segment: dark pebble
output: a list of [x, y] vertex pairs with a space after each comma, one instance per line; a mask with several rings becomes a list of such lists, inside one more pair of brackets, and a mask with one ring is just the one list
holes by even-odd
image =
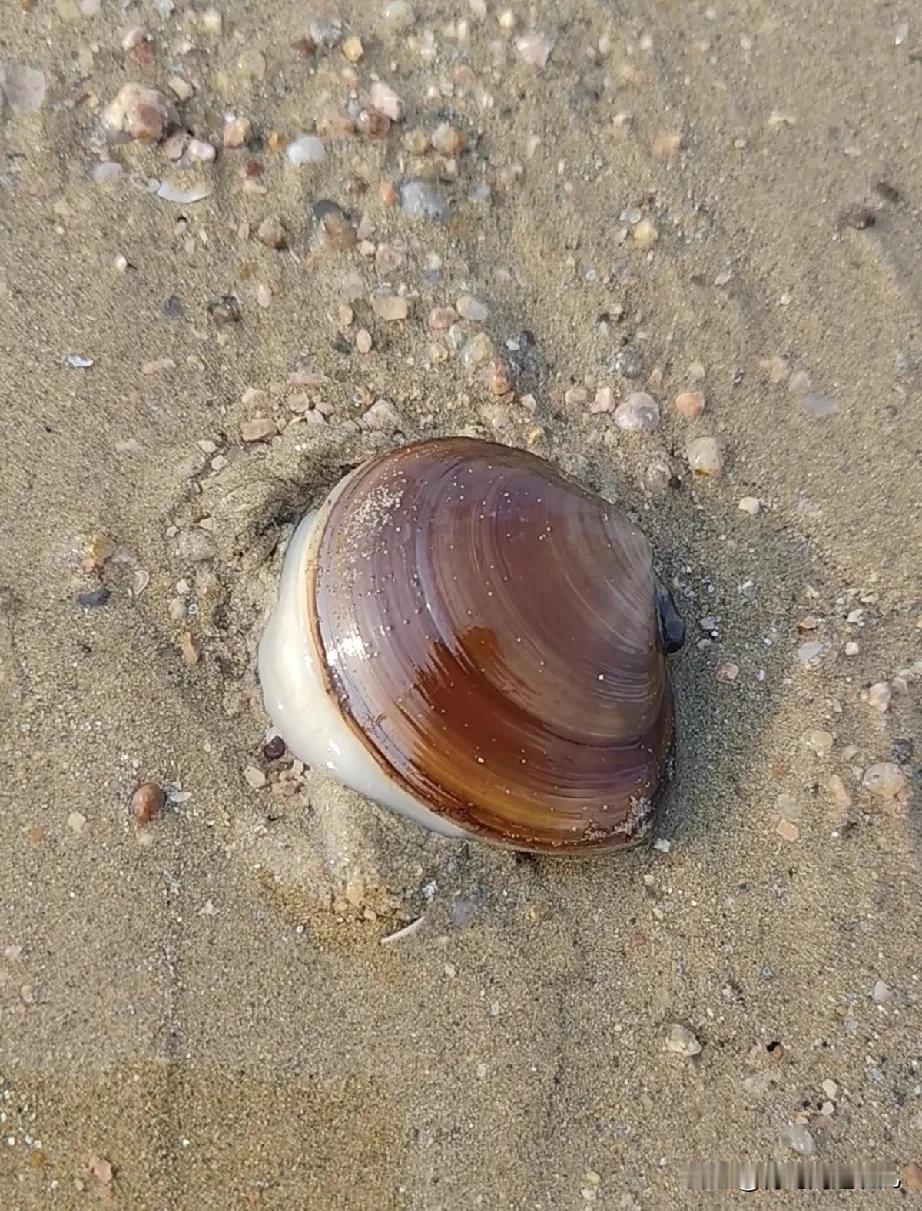
[[174, 295], [166, 299], [163, 305], [163, 313], [166, 318], [172, 320], [178, 320], [182, 318], [183, 311], [181, 299]]
[[262, 750], [264, 758], [269, 761], [276, 760], [282, 757], [286, 750], [286, 744], [282, 736], [276, 735], [267, 740], [264, 744]]
[[626, 345], [615, 355], [613, 367], [616, 372], [625, 379], [632, 380], [640, 378], [643, 374], [643, 362], [640, 355], [636, 349]]
[[900, 764], [906, 764], [911, 761], [914, 753], [914, 744], [912, 740], [908, 738], [897, 738], [892, 741], [891, 749], [894, 760]]
[[105, 606], [109, 601], [111, 594], [109, 590], [103, 587], [100, 587], [94, 590], [79, 594], [77, 597], [77, 601], [80, 606], [91, 608], [96, 608]]

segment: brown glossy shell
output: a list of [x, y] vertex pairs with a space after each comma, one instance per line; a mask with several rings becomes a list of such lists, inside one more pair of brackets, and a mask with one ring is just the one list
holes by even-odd
[[489, 839], [529, 851], [580, 851], [633, 844], [647, 832], [672, 745], [672, 700], [657, 628], [654, 573], [648, 540], [618, 509], [567, 479], [547, 462], [521, 450], [461, 437], [418, 443], [387, 453], [354, 471], [329, 509], [308, 564], [311, 623], [344, 716], [385, 771], [432, 810]]

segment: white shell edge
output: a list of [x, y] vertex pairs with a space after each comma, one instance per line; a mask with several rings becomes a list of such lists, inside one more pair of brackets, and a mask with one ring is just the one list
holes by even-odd
[[468, 838], [472, 834], [431, 810], [390, 779], [344, 720], [338, 706], [328, 693], [308, 624], [306, 563], [310, 552], [310, 539], [322, 514], [325, 520], [327, 508], [310, 511], [295, 528], [284, 556], [276, 604], [268, 620], [258, 647], [258, 670], [266, 712], [290, 751], [307, 765], [324, 770], [355, 791], [439, 834], [455, 838]]

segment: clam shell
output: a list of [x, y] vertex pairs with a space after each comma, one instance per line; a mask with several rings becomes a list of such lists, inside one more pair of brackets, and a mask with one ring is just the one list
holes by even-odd
[[[320, 713], [339, 715], [348, 741], [389, 789], [327, 761], [345, 782], [443, 831], [474, 835], [526, 851], [576, 852], [635, 844], [647, 834], [670, 759], [673, 737], [673, 710], [664, 652], [666, 645], [649, 542], [624, 514], [528, 452], [467, 438], [449, 438], [412, 444], [365, 463], [342, 480], [316, 515], [306, 520], [285, 561], [297, 560], [296, 583], [311, 670], [298, 668], [297, 642], [281, 658], [277, 639], [264, 641], [260, 661], [269, 712], [295, 752], [292, 714], [314, 710], [303, 701], [285, 716], [280, 679], [319, 678], [327, 698]], [[298, 755], [317, 763], [318, 745], [306, 739]]]

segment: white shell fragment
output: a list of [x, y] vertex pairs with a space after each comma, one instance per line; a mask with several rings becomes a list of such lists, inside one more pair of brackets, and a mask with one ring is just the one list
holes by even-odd
[[156, 191], [156, 196], [165, 201], [181, 205], [190, 205], [209, 197], [213, 191], [211, 186], [203, 183], [185, 189], [167, 181], [162, 181]]

